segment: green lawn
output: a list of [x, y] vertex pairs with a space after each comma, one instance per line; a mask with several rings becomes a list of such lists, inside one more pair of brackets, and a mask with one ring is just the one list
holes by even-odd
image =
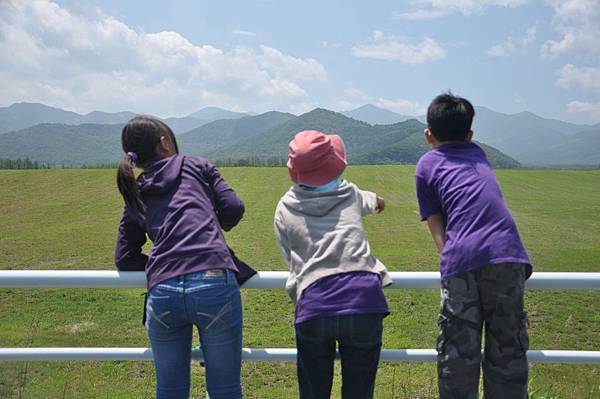
[[[45, 170], [41, 171], [0, 171], [0, 269], [113, 269], [113, 247], [122, 205], [115, 184], [115, 172], [111, 170]], [[600, 170], [502, 170], [497, 172], [507, 202], [516, 219], [536, 271], [600, 271]], [[140, 320], [142, 307], [141, 290], [36, 290], [0, 289], [0, 347], [104, 346], [109, 347], [146, 347], [148, 342]], [[155, 386], [151, 362], [0, 362], [0, 398], [151, 398]], [[388, 200], [384, 214], [368, 217], [365, 224], [373, 251], [392, 271], [437, 271], [437, 255], [425, 225], [419, 221], [413, 183], [414, 166], [351, 166], [344, 176], [362, 188], [377, 192]], [[238, 228], [228, 234], [229, 242], [239, 256], [259, 270], [285, 270], [272, 231], [272, 217], [276, 203], [291, 183], [284, 168], [234, 168], [222, 170], [224, 175], [246, 203], [246, 216]], [[528, 291], [526, 301], [530, 322], [531, 349], [600, 350], [600, 292]], [[434, 290], [386, 291], [393, 314], [385, 319], [384, 348], [434, 348], [439, 293]], [[244, 310], [244, 347], [294, 347], [293, 308], [283, 290], [243, 290]], [[531, 365], [531, 389], [535, 398], [600, 398], [600, 367], [584, 365]], [[436, 398], [436, 373], [434, 363], [381, 363], [375, 398]], [[244, 363], [243, 384], [247, 398], [297, 398], [294, 364]], [[201, 367], [194, 365], [193, 398], [202, 398], [204, 390]], [[333, 397], [339, 397], [339, 372]]]

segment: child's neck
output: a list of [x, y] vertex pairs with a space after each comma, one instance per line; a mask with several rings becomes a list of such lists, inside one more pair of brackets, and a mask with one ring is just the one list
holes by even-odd
[[438, 148], [443, 145], [450, 144], [462, 144], [469, 143], [472, 141], [469, 139], [464, 139], [466, 140], [458, 141], [444, 141], [440, 142], [436, 140], [432, 145], [432, 148]]

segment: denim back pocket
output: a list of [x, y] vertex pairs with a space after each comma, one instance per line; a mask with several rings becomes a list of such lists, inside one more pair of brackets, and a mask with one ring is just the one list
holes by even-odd
[[155, 287], [148, 293], [147, 297], [145, 310], [146, 314], [146, 329], [170, 329], [173, 323], [173, 299], [171, 295], [171, 292]]
[[199, 329], [205, 334], [219, 334], [225, 330], [237, 327], [242, 321], [241, 299], [237, 283], [235, 286], [222, 288], [215, 287], [209, 290], [203, 290], [195, 292], [191, 299], [194, 307], [191, 312]]

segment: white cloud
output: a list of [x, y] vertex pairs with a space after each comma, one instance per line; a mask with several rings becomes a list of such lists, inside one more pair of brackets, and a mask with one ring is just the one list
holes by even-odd
[[260, 62], [263, 67], [278, 76], [286, 76], [298, 80], [308, 80], [326, 81], [326, 73], [324, 67], [316, 60], [311, 58], [307, 59], [302, 59], [283, 54], [281, 51], [261, 44], [260, 48], [264, 56], [260, 58]]
[[372, 97], [353, 86], [348, 86], [344, 91], [344, 93], [347, 97], [357, 99], [359, 100], [368, 102], [372, 100]]
[[411, 20], [428, 20], [440, 18], [448, 15], [449, 14], [446, 10], [438, 9], [415, 9], [410, 11], [404, 12], [399, 12], [394, 14], [394, 19]]
[[370, 43], [366, 44], [358, 45], [352, 48], [353, 55], [357, 57], [383, 60], [398, 61], [404, 64], [414, 65], [439, 60], [446, 57], [447, 51], [433, 39], [426, 37], [417, 43], [411, 43], [392, 36], [386, 36], [382, 31], [374, 31]]
[[573, 54], [582, 59], [594, 60], [598, 60], [600, 56], [600, 16], [600, 0], [550, 0], [550, 4], [555, 13], [553, 23], [557, 32], [561, 37], [557, 40], [548, 40], [542, 46], [540, 51], [543, 58], [555, 58], [563, 54]]
[[162, 115], [180, 115], [196, 110], [201, 106], [212, 105], [238, 110], [298, 109], [311, 102], [301, 82], [326, 80], [325, 68], [317, 60], [297, 58], [267, 46], [256, 48], [239, 46], [229, 50], [220, 49], [210, 45], [196, 45], [175, 31], [149, 33], [134, 30], [124, 23], [97, 10], [85, 14], [77, 14], [48, 0], [19, 1], [15, 0], [0, 0], [0, 54], [4, 55], [0, 70], [3, 86], [0, 98], [1, 103], [21, 101], [37, 101], [82, 112], [98, 109], [113, 111], [127, 109], [134, 111]]
[[537, 29], [534, 25], [533, 27], [528, 28], [525, 35], [521, 37], [514, 38], [510, 36], [502, 43], [493, 46], [488, 50], [487, 55], [495, 57], [502, 57], [512, 55], [519, 53], [522, 54], [526, 52], [531, 45], [535, 42]]
[[242, 30], [239, 29], [235, 29], [231, 32], [235, 35], [252, 37], [256, 37], [257, 35], [255, 32]]
[[572, 64], [566, 64], [559, 72], [559, 79], [557, 80], [557, 84], [562, 87], [568, 88], [574, 86], [578, 86], [586, 90], [600, 92], [600, 68], [596, 67], [584, 67], [580, 68]]
[[418, 101], [412, 101], [404, 99], [397, 99], [393, 100], [381, 98], [379, 98], [372, 104], [378, 107], [387, 109], [401, 114], [414, 116], [423, 114], [425, 110], [419, 103]]
[[423, 20], [439, 18], [455, 13], [459, 13], [468, 16], [474, 13], [480, 12], [487, 7], [501, 7], [514, 8], [526, 4], [529, 0], [413, 0], [409, 2], [414, 6], [410, 11], [403, 12], [395, 14], [395, 18], [409, 20]]
[[425, 110], [418, 101], [413, 101], [405, 99], [389, 99], [378, 97], [374, 97], [367, 94], [353, 86], [349, 86], [344, 91], [346, 98], [337, 102], [335, 109], [350, 110], [369, 103], [378, 107], [406, 115], [410, 115], [414, 116], [423, 114]]
[[600, 102], [593, 103], [591, 102], [572, 101], [567, 104], [567, 108], [570, 113], [583, 113], [589, 116], [594, 117], [600, 117]]

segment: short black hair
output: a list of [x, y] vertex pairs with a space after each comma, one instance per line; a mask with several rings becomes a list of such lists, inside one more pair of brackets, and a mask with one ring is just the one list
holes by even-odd
[[450, 92], [437, 96], [431, 103], [428, 108], [427, 115], [427, 121], [428, 127], [435, 139], [441, 142], [452, 141], [464, 141], [471, 128], [472, 123], [475, 112], [473, 105], [468, 100], [454, 95]]

